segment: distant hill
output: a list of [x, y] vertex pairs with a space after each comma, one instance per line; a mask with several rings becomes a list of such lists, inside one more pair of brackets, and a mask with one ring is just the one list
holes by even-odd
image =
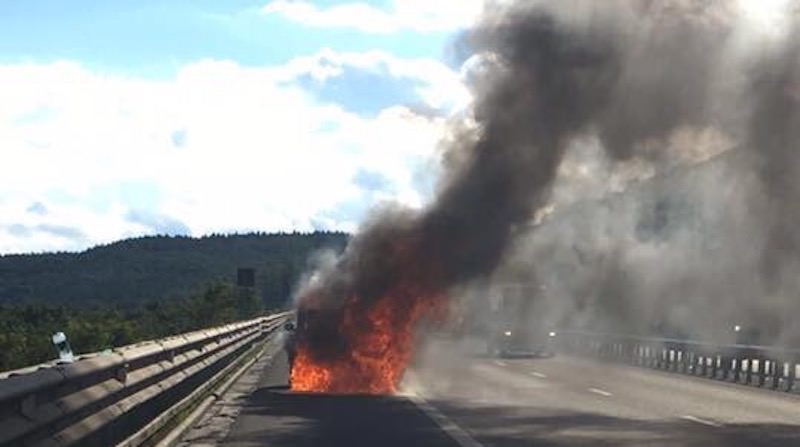
[[279, 307], [285, 304], [300, 275], [306, 269], [309, 256], [314, 252], [325, 248], [341, 251], [347, 242], [348, 234], [331, 232], [308, 233], [275, 234], [217, 235], [199, 238], [158, 236], [131, 239], [93, 248], [81, 253], [66, 253], [0, 256], [0, 304], [21, 304], [34, 303], [52, 305], [104, 306], [113, 305], [123, 307], [174, 298], [183, 298], [214, 281], [236, 282], [237, 267], [255, 268], [257, 289], [267, 308]]

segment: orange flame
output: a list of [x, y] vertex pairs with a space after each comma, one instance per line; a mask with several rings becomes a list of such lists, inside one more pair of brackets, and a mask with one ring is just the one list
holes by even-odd
[[292, 391], [321, 392], [343, 394], [390, 394], [395, 392], [411, 359], [415, 340], [414, 329], [423, 317], [430, 316], [438, 320], [443, 319], [446, 300], [443, 294], [427, 296], [405, 287], [398, 287], [391, 293], [365, 308], [354, 299], [348, 301], [339, 324], [339, 331], [348, 343], [348, 352], [334, 360], [320, 360], [314, 358], [309, 347], [303, 343], [299, 343], [291, 375]]

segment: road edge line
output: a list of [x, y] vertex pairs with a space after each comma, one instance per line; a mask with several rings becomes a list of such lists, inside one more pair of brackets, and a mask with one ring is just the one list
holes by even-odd
[[415, 383], [411, 391], [400, 394], [401, 397], [406, 397], [420, 410], [454, 441], [461, 447], [484, 447], [481, 443], [474, 438], [465, 430], [445, 415], [426, 400], [420, 391], [421, 387]]

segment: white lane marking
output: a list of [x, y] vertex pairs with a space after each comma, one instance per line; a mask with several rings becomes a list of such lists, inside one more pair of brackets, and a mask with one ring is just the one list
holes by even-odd
[[463, 429], [433, 406], [424, 399], [418, 390], [403, 394], [410, 400], [433, 421], [452, 439], [461, 447], [483, 447], [483, 445], [476, 440]]
[[470, 371], [480, 378], [490, 382], [494, 385], [524, 389], [539, 389], [547, 386], [547, 382], [539, 380], [531, 380], [531, 378], [523, 373], [515, 371], [510, 368], [499, 368], [491, 364], [477, 364], [470, 367]]
[[608, 397], [612, 396], [612, 393], [609, 392], [601, 389], [595, 388], [589, 388], [588, 391], [603, 396]]
[[544, 374], [539, 372], [534, 371], [529, 373], [532, 376], [543, 379], [547, 378], [547, 375]]
[[718, 428], [723, 426], [723, 424], [713, 421], [697, 417], [690, 415], [685, 415], [680, 417], [682, 419], [709, 426]]
[[495, 360], [494, 363], [495, 364], [498, 366], [505, 367], [507, 366], [507, 363], [499, 360]]

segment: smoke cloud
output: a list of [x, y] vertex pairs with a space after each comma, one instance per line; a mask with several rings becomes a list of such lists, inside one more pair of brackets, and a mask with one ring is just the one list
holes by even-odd
[[[788, 28], [782, 36], [759, 39], [745, 29], [735, 2], [694, 0], [595, 2], [568, 0], [556, 2], [499, 2], [487, 8], [483, 19], [464, 39], [472, 54], [474, 106], [443, 141], [444, 174], [434, 201], [421, 211], [388, 207], [375, 212], [338, 260], [327, 263], [299, 293], [299, 306], [320, 312], [303, 347], [318, 363], [353, 361], [352, 351], [364, 333], [382, 331], [394, 336], [437, 308], [436, 300], [457, 286], [506, 275], [547, 284], [547, 294], [561, 303], [556, 317], [560, 324], [587, 327], [624, 323], [635, 331], [666, 331], [696, 327], [702, 312], [738, 319], [743, 309], [757, 308], [765, 293], [796, 301], [798, 270], [800, 200], [800, 150], [800, 34]], [[392, 322], [383, 326], [366, 316], [379, 303], [392, 309]], [[363, 330], [343, 333], [342, 318], [355, 319]], [[381, 356], [387, 349], [376, 349], [368, 355]]]
[[[642, 103], [617, 93], [611, 104], [634, 105], [632, 119], [612, 124], [610, 129], [623, 129], [622, 137], [607, 138], [604, 130], [568, 147], [551, 198], [551, 213], [518, 244], [496, 274], [496, 278], [520, 277], [514, 272], [525, 271], [548, 287], [546, 298], [559, 304], [551, 317], [558, 326], [734, 342], [792, 345], [800, 344], [800, 326], [788, 316], [798, 304], [798, 238], [797, 221], [800, 96], [796, 95], [800, 51], [796, 12], [786, 11], [788, 27], [761, 38], [747, 29], [732, 2], [659, 2], [660, 13], [640, 18], [644, 33], [635, 40], [640, 43], [659, 40], [644, 56], [625, 57], [635, 62], [625, 69], [635, 77], [655, 70], [669, 79], [654, 85], [634, 81], [631, 92], [647, 92]], [[747, 329], [743, 337], [731, 330], [735, 323]], [[617, 113], [600, 117], [599, 122], [617, 121]], [[666, 103], [658, 97], [662, 94], [673, 97]], [[614, 141], [634, 143], [615, 147]], [[671, 110], [669, 118], [658, 111]], [[674, 49], [670, 42], [684, 42]], [[678, 36], [664, 29], [679, 30]]]

